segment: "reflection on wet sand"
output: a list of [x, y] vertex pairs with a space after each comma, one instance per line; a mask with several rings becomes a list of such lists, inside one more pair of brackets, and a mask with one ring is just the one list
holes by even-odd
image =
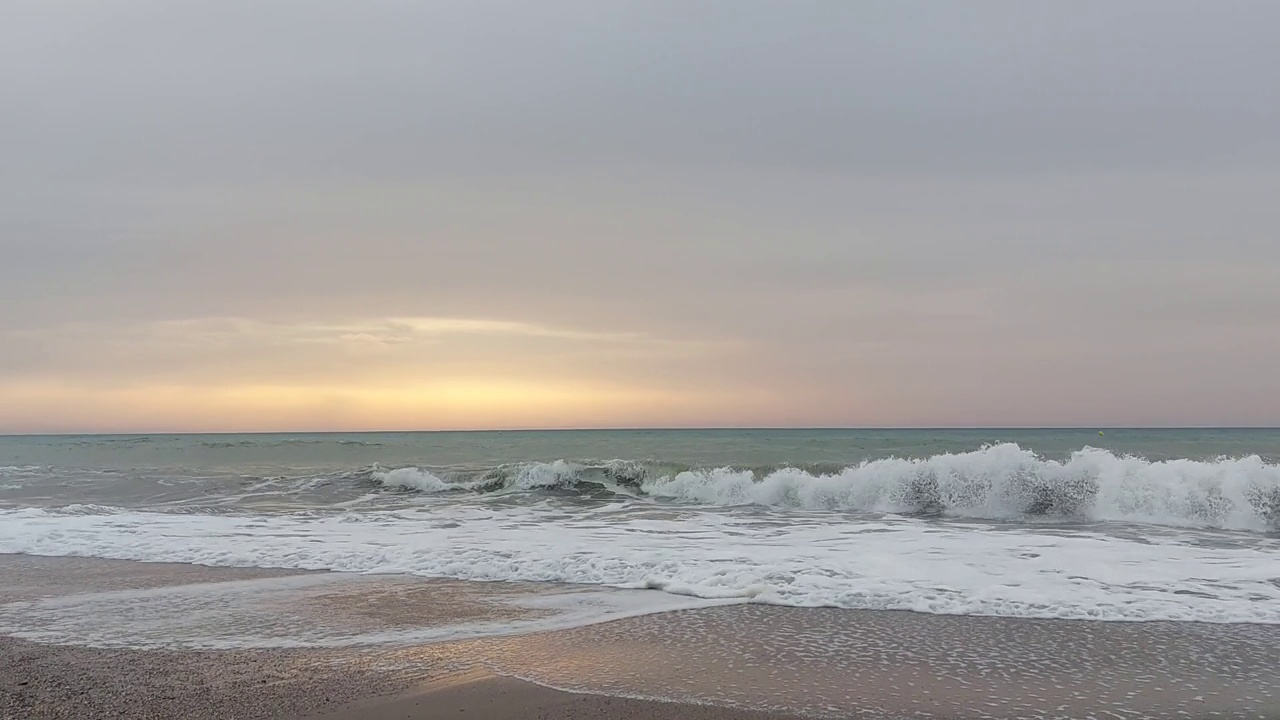
[[[0, 645], [0, 669], [15, 680], [0, 693], [0, 710], [52, 718], [84, 717], [80, 697], [91, 697], [95, 713], [128, 718], [181, 710], [183, 717], [263, 717], [324, 712], [410, 687], [467, 671], [503, 675], [573, 692], [825, 717], [1042, 718], [1274, 718], [1280, 714], [1280, 625], [1039, 620], [715, 603], [650, 591], [618, 591], [595, 587], [426, 580], [404, 576], [370, 576], [204, 568], [89, 559], [0, 556], [7, 583], [0, 597], [0, 633], [41, 643], [7, 639]], [[496, 683], [530, 702], [584, 714], [606, 706]], [[647, 712], [645, 705], [618, 703], [614, 711]], [[467, 709], [470, 695], [454, 693], [447, 701]], [[421, 699], [383, 706], [392, 709], [432, 704]], [[77, 693], [67, 693], [66, 678], [77, 678]], [[199, 692], [185, 686], [201, 677]], [[129, 701], [115, 690], [129, 687]]]

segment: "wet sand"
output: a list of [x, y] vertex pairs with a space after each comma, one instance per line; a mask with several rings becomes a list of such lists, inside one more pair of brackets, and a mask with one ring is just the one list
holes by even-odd
[[433, 720], [462, 717], [485, 720], [801, 720], [797, 716], [706, 705], [645, 700], [559, 691], [532, 683], [483, 671], [476, 671], [433, 682], [399, 696], [356, 702], [334, 711], [314, 716], [306, 720]]
[[[323, 649], [289, 649], [206, 651], [88, 647], [81, 644], [31, 642], [0, 633], [0, 720], [90, 720], [102, 718], [174, 720], [178, 718], [272, 718], [308, 715], [376, 694], [400, 692], [421, 680], [416, 673], [395, 673], [372, 667], [368, 659]], [[200, 587], [208, 583], [242, 582], [302, 575], [294, 571], [213, 568], [172, 564], [151, 564], [95, 559], [0, 555], [0, 613], [42, 602], [57, 603], [74, 599], [84, 593], [114, 593], [163, 588]], [[109, 625], [119, 618], [89, 618], [89, 623]]]
[[[1059, 621], [737, 605], [653, 614], [551, 632], [528, 631], [561, 610], [536, 602], [552, 593], [580, 593], [595, 603], [608, 592], [567, 586], [465, 582], [0, 555], [0, 718], [323, 718], [328, 720], [457, 718], [690, 718], [756, 720], [787, 717], [1080, 718], [1280, 718], [1280, 626]], [[420, 638], [457, 637], [473, 629], [486, 637], [423, 643]]]
[[[0, 621], [24, 634], [35, 632], [55, 642], [34, 642], [0, 634], [0, 720], [87, 720], [106, 717], [133, 720], [301, 718], [364, 719], [459, 717], [469, 711], [472, 718], [690, 718], [694, 720], [785, 720], [786, 716], [713, 707], [568, 693], [475, 669], [484, 660], [469, 643], [442, 643], [453, 652], [432, 658], [421, 655], [422, 648], [402, 645], [248, 649], [244, 650], [162, 649], [150, 627], [157, 624], [175, 646], [203, 643], [224, 636], [209, 634], [209, 618], [174, 624], [165, 616], [165, 599], [177, 615], [191, 610], [190, 596], [196, 592], [250, 613], [259, 625], [245, 624], [232, 630], [272, 642], [281, 618], [287, 630], [300, 617], [341, 626], [348, 634], [418, 629], [435, 625], [538, 619], [550, 611], [509, 606], [503, 600], [569, 588], [540, 584], [483, 584], [395, 577], [335, 577], [331, 574], [0, 554]], [[274, 617], [244, 603], [244, 594], [266, 593], [260, 604], [273, 606], [272, 588], [301, 604]], [[123, 632], [102, 632], [113, 625]]]
[[663, 698], [712, 702], [727, 706], [773, 709], [821, 717], [1051, 718], [1280, 718], [1280, 626], [1177, 623], [1121, 623], [933, 615], [898, 611], [859, 611], [742, 605], [647, 616], [540, 636], [483, 640], [491, 669], [567, 689], [621, 695], [650, 695], [660, 687]]

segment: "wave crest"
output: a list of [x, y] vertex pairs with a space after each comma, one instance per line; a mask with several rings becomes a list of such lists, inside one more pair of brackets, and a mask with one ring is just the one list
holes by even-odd
[[779, 466], [699, 468], [645, 461], [519, 463], [454, 478], [418, 468], [373, 471], [373, 477], [384, 486], [427, 492], [474, 492], [571, 491], [584, 494], [615, 493], [705, 505], [757, 505], [788, 509], [920, 514], [992, 520], [1034, 517], [1079, 521], [1120, 521], [1247, 530], [1266, 530], [1280, 527], [1280, 467], [1254, 456], [1206, 461], [1185, 459], [1158, 461], [1115, 455], [1103, 449], [1083, 448], [1064, 460], [1046, 459], [1013, 443], [987, 446], [971, 452], [941, 454], [921, 459], [893, 458], [870, 460], [848, 466]]
[[384, 486], [419, 491], [429, 493], [441, 492], [451, 489], [450, 485], [436, 475], [415, 467], [406, 467], [385, 471], [374, 469], [371, 474], [373, 478]]
[[832, 474], [815, 476], [801, 470], [782, 469], [758, 478], [747, 472], [724, 469], [688, 472], [646, 483], [644, 490], [651, 495], [715, 505], [754, 504], [808, 509], [848, 510], [937, 514], [987, 519], [1012, 519], [1030, 515], [1097, 521], [1130, 521], [1176, 525], [1193, 525], [1257, 530], [1272, 526], [1280, 517], [1280, 467], [1266, 464], [1258, 456], [1214, 461], [1175, 460], [1154, 462], [1134, 457], [1118, 457], [1101, 449], [1085, 448], [1064, 461], [1046, 460], [1011, 443], [967, 453], [937, 455], [926, 459], [887, 459], [868, 461]]

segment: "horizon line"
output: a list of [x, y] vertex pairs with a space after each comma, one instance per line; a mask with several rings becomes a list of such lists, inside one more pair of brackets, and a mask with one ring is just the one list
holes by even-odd
[[171, 431], [0, 432], [0, 437], [21, 437], [150, 436], [163, 435], [186, 436], [225, 435], [360, 435], [478, 433], [634, 432], [749, 431], [954, 431], [976, 430], [991, 431], [1071, 430], [1090, 431], [1159, 430], [1280, 430], [1280, 425], [1001, 425], [877, 426], [816, 426], [682, 426], [546, 427], [411, 429], [381, 430], [245, 430]]

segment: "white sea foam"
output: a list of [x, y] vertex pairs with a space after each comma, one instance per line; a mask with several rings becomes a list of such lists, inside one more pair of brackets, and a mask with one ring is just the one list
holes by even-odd
[[525, 490], [562, 487], [573, 484], [577, 479], [582, 469], [580, 465], [561, 460], [549, 463], [530, 463], [518, 465], [513, 471], [507, 484], [511, 488]]
[[[1018, 520], [1030, 515], [1092, 521], [1123, 521], [1182, 527], [1208, 527], [1265, 532], [1280, 523], [1280, 467], [1255, 456], [1204, 461], [1184, 459], [1161, 461], [1115, 455], [1103, 449], [1084, 448], [1063, 461], [1045, 459], [1015, 444], [1000, 444], [965, 453], [941, 454], [922, 459], [889, 458], [869, 461], [826, 474], [791, 468], [761, 470], [725, 468], [665, 473], [659, 468], [633, 464], [582, 465], [563, 461], [523, 464], [507, 469], [500, 484], [505, 491], [568, 487], [584, 480], [616, 489], [620, 469], [634, 476], [641, 492], [652, 497], [706, 505], [759, 505], [791, 509], [910, 513], [925, 512], [963, 518]], [[462, 486], [450, 485], [417, 468], [406, 468], [379, 476], [383, 482], [433, 492]], [[471, 488], [492, 488], [493, 482]]]
[[[28, 465], [19, 466], [13, 465], [7, 466], [0, 466], [0, 480], [8, 481], [11, 480], [27, 480], [36, 477], [40, 477], [45, 471], [43, 467]], [[6, 483], [0, 487], [11, 489], [20, 487], [21, 483]]]
[[895, 609], [952, 614], [979, 614], [1021, 617], [1280, 623], [1280, 540], [1254, 535], [1164, 529], [1133, 540], [1112, 533], [1006, 527], [888, 517], [880, 521], [844, 521], [837, 514], [796, 510], [680, 511], [630, 501], [566, 512], [548, 502], [522, 505], [438, 501], [403, 510], [259, 515], [177, 515], [131, 511], [69, 513], [42, 509], [0, 510], [0, 552], [92, 556], [140, 560], [422, 575], [484, 580], [555, 581], [662, 590], [702, 598], [741, 598], [784, 605]]
[[[592, 468], [583, 464], [564, 460], [558, 460], [551, 462], [517, 463], [493, 468], [490, 475], [478, 479], [446, 481], [430, 471], [415, 467], [405, 467], [388, 470], [374, 467], [372, 477], [384, 486], [410, 489], [430, 494], [449, 491], [492, 490], [503, 492], [512, 492], [562, 488], [569, 488], [579, 484]], [[613, 483], [607, 483], [613, 490], [625, 493], [624, 489]]]
[[414, 467], [406, 467], [385, 471], [376, 469], [373, 473], [373, 477], [384, 486], [410, 489], [428, 493], [440, 492], [449, 489], [449, 485], [443, 480], [433, 474]]

